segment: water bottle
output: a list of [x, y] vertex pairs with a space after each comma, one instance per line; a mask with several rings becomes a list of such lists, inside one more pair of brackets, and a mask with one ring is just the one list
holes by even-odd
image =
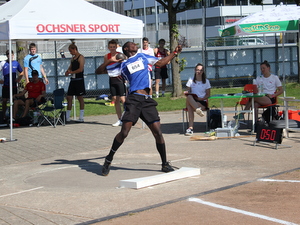
[[33, 115], [34, 118], [33, 121], [34, 124], [38, 123], [38, 112], [34, 112]]
[[227, 127], [227, 115], [224, 114], [223, 117], [223, 126], [224, 128]]
[[258, 87], [258, 94], [262, 94], [264, 89], [263, 86], [263, 82], [262, 77], [261, 75], [259, 80]]

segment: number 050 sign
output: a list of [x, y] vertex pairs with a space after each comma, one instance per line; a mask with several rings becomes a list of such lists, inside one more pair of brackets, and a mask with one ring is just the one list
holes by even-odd
[[263, 126], [259, 126], [261, 127], [258, 127], [256, 137], [256, 141], [260, 141], [276, 143], [281, 144], [282, 142], [282, 129], [275, 128], [271, 128]]

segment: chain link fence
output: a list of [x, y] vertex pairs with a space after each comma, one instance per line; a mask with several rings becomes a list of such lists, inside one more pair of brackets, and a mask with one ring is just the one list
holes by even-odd
[[[184, 88], [188, 79], [194, 75], [194, 66], [198, 63], [202, 63], [206, 60], [206, 74], [213, 87], [241, 87], [248, 83], [251, 83], [256, 74], [260, 74], [260, 63], [267, 59], [271, 65], [272, 73], [277, 74], [282, 79], [285, 73], [286, 82], [298, 81], [298, 50], [296, 44], [290, 44], [284, 47], [284, 54], [282, 48], [270, 45], [266, 46], [245, 46], [237, 48], [229, 47], [215, 47], [207, 48], [206, 54], [201, 48], [185, 48], [179, 57], [187, 62], [185, 68], [180, 74], [183, 86]], [[43, 64], [50, 83], [47, 87], [47, 94], [52, 94], [53, 90], [60, 88], [64, 88], [66, 92], [69, 84], [69, 78], [64, 75], [70, 63], [71, 56], [67, 48], [72, 41], [37, 41], [38, 53], [43, 59]], [[96, 41], [76, 41], [75, 43], [78, 47], [79, 52], [85, 56], [85, 84], [87, 92], [86, 97], [95, 97], [104, 94], [109, 94], [109, 80], [107, 74], [95, 75], [95, 70], [99, 65], [103, 63], [103, 57], [108, 52], [107, 47], [107, 40], [98, 40]], [[172, 79], [171, 68], [169, 65], [169, 79], [167, 79], [167, 91], [172, 91]], [[1, 60], [6, 60], [4, 54], [7, 48], [6, 43], [0, 43]], [[13, 46], [15, 52], [15, 43]], [[2, 93], [1, 88], [0, 86], [0, 93]], [[124, 44], [126, 40], [122, 40]]]

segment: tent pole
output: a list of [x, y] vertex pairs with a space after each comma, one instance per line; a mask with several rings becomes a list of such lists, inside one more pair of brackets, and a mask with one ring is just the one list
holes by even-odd
[[10, 97], [10, 139], [11, 141], [15, 140], [13, 138], [13, 96], [12, 79], [12, 55], [11, 53], [12, 49], [12, 45], [10, 37], [9, 39], [9, 77]]

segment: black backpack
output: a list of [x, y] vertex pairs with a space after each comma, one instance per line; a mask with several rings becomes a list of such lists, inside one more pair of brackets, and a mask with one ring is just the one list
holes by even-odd
[[215, 129], [219, 127], [222, 127], [221, 122], [222, 122], [221, 115], [221, 110], [219, 109], [210, 109], [209, 112], [209, 128], [211, 129]]
[[278, 112], [277, 107], [270, 107], [268, 108], [263, 112], [262, 116], [265, 121], [269, 124], [270, 122], [270, 115], [272, 109], [272, 116], [274, 120], [279, 120]]
[[15, 123], [19, 124], [21, 126], [29, 126], [33, 122], [31, 117], [30, 116], [26, 116], [26, 117], [19, 118], [15, 120]]

